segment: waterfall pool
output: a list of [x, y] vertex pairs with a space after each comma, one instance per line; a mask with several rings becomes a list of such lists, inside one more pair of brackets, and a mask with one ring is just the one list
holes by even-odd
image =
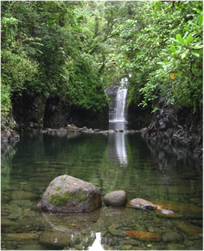
[[[156, 145], [149, 145], [137, 134], [127, 134], [123, 132], [106, 135], [98, 134], [69, 134], [63, 137], [39, 134], [26, 134], [21, 136], [21, 141], [13, 145], [2, 145], [1, 203], [2, 245], [1, 250], [115, 250], [126, 249], [133, 250], [137, 249], [154, 250], [168, 249], [175, 250], [179, 249], [188, 250], [202, 249], [202, 168], [193, 161], [174, 148], [170, 149], [166, 146]], [[165, 209], [169, 209], [175, 211], [175, 216], [161, 215], [158, 211], [137, 209], [127, 207], [107, 207], [103, 204], [102, 208], [91, 213], [54, 214], [37, 211], [36, 205], [50, 182], [56, 177], [63, 174], [67, 174], [95, 184], [100, 190], [103, 197], [106, 193], [117, 190], [125, 190], [129, 200], [136, 198], [141, 198], [164, 206]], [[150, 239], [140, 239], [131, 237], [124, 233], [134, 230], [157, 234], [162, 237], [157, 241]]]

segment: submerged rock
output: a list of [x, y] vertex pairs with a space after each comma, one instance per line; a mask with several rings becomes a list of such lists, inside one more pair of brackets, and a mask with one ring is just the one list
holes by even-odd
[[45, 211], [58, 212], [90, 212], [101, 207], [101, 195], [99, 189], [94, 185], [88, 182], [66, 175], [63, 175], [56, 178], [50, 183], [48, 187], [44, 193], [41, 201], [37, 205], [38, 209]]
[[166, 218], [179, 218], [183, 217], [182, 215], [174, 212], [175, 211], [164, 209], [158, 209], [160, 210], [156, 210], [158, 211], [156, 212], [158, 216], [160, 216]]
[[7, 236], [6, 237], [11, 240], [14, 241], [19, 241], [19, 242], [23, 241], [24, 243], [28, 242], [28, 243], [32, 240], [38, 240], [38, 235], [35, 233], [9, 233], [5, 235]]
[[14, 221], [13, 220], [5, 219], [3, 218], [1, 221], [1, 231], [4, 232], [12, 232], [12, 231], [17, 229], [18, 228], [18, 224]]
[[158, 205], [159, 204], [161, 208], [179, 211], [181, 212], [198, 213], [202, 213], [202, 208], [197, 206], [188, 204], [188, 205], [180, 203], [177, 203], [169, 201], [159, 201], [155, 202]]
[[71, 246], [80, 240], [75, 236], [72, 235], [68, 233], [65, 233], [58, 231], [55, 232], [44, 232], [40, 237], [40, 243], [46, 246], [60, 247], [62, 248], [66, 246]]
[[105, 195], [103, 199], [105, 205], [108, 206], [112, 206], [116, 207], [123, 206], [126, 204], [127, 200], [127, 196], [125, 191], [119, 190], [121, 191], [117, 191], [111, 192]]
[[167, 231], [169, 232], [165, 232], [162, 236], [163, 241], [166, 242], [174, 242], [172, 241], [176, 242], [178, 241], [178, 242], [183, 240], [183, 236], [178, 232], [172, 231]]
[[178, 230], [179, 230], [189, 235], [190, 236], [197, 236], [201, 234], [202, 234], [203, 231], [201, 227], [190, 224], [188, 224], [182, 223], [184, 224], [180, 224], [177, 226]]
[[157, 241], [161, 240], [161, 235], [157, 233], [147, 232], [145, 231], [134, 230], [130, 231], [124, 232], [126, 233], [124, 234], [140, 240], [145, 241]]
[[168, 244], [166, 247], [167, 250], [185, 250], [186, 249], [185, 245], [179, 244]]

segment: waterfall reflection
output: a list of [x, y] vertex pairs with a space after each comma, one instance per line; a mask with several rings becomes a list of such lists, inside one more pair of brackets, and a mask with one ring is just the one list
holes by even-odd
[[[125, 134], [124, 132], [112, 132], [114, 133], [109, 133], [109, 142], [110, 148], [109, 150], [110, 158], [116, 158], [119, 160], [120, 164], [120, 166], [125, 167], [129, 166], [128, 165], [128, 160], [126, 147]], [[114, 129], [121, 130], [125, 130], [125, 122], [112, 122], [110, 123], [109, 124], [109, 130]]]

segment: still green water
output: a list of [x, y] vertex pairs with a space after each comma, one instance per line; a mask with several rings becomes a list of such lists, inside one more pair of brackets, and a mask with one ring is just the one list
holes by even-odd
[[[195, 162], [177, 149], [171, 149], [166, 146], [147, 144], [138, 134], [112, 133], [108, 135], [98, 134], [69, 134], [63, 137], [39, 134], [31, 134], [21, 135], [21, 141], [12, 146], [2, 145], [1, 205], [2, 221], [2, 249], [39, 250], [48, 250], [52, 249], [63, 250], [88, 250], [151, 249], [157, 250], [166, 249], [176, 249], [191, 250], [202, 249], [202, 174], [201, 167], [197, 166]], [[142, 198], [158, 204], [162, 203], [179, 214], [179, 218], [168, 218], [160, 215], [155, 211], [136, 209], [126, 207], [116, 208], [102, 206], [102, 208], [92, 213], [80, 214], [52, 214], [39, 212], [36, 207], [48, 185], [56, 176], [67, 174], [92, 183], [100, 189], [102, 196], [109, 192], [117, 190], [125, 190], [129, 200], [136, 198]], [[124, 233], [131, 230], [139, 230], [161, 234], [162, 239], [158, 242], [139, 240], [128, 236]], [[182, 230], [181, 225], [188, 226], [184, 229], [195, 229], [196, 235]]]

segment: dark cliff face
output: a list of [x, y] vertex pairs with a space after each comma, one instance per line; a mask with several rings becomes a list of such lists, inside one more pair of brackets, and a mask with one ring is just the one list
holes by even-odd
[[158, 104], [160, 110], [155, 113], [153, 118], [147, 129], [143, 131], [144, 138], [153, 144], [155, 144], [159, 142], [163, 144], [168, 145], [174, 146], [182, 151], [187, 155], [189, 155], [193, 158], [202, 163], [202, 155], [203, 129], [203, 123], [202, 112], [196, 114], [186, 108], [178, 108], [175, 106], [165, 104], [165, 98], [161, 98]]
[[116, 98], [117, 94], [120, 84], [120, 82], [118, 82], [116, 83], [111, 85], [105, 90], [107, 91], [105, 91], [110, 100], [109, 103], [109, 119], [112, 120], [114, 115], [114, 110], [116, 106]]
[[45, 106], [45, 99], [40, 95], [34, 95], [26, 93], [22, 93], [22, 94], [23, 95], [14, 97], [12, 101], [13, 113], [14, 118], [17, 124], [18, 129], [36, 128], [41, 128], [43, 127], [43, 123]]
[[52, 128], [56, 128], [65, 127], [69, 123], [73, 123], [77, 126], [92, 126], [96, 125], [107, 128], [109, 119], [108, 114], [108, 104], [100, 111], [95, 111], [92, 109], [87, 110], [70, 104], [69, 100], [64, 102], [58, 97], [53, 97], [46, 99], [40, 96], [33, 96], [26, 93], [20, 97], [16, 98], [13, 102], [13, 115], [16, 122], [19, 130], [23, 129], [26, 130], [31, 129]]

